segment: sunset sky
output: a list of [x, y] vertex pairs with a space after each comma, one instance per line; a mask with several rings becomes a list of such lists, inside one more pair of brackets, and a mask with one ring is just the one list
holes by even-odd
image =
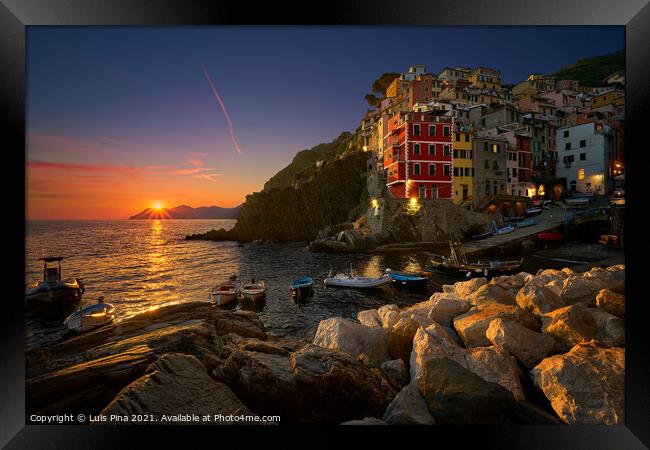
[[383, 72], [403, 72], [412, 64], [424, 64], [434, 73], [446, 66], [487, 66], [501, 70], [504, 83], [521, 81], [531, 72], [551, 73], [581, 58], [609, 53], [624, 47], [623, 27], [386, 28], [382, 27], [199, 27], [174, 28], [152, 27], [27, 27], [27, 207], [29, 219], [124, 219], [158, 202], [169, 207], [185, 204], [195, 207], [213, 205], [232, 207], [243, 202], [247, 194], [261, 190], [265, 181], [290, 162], [297, 151], [334, 139], [341, 131], [354, 131], [368, 106], [364, 98], [374, 80]]

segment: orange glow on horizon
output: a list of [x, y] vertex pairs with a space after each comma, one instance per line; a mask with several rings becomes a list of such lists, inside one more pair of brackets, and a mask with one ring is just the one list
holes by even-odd
[[160, 211], [163, 207], [161, 203], [159, 202], [155, 202], [154, 204], [153, 202], [152, 209], [153, 209], [157, 211]]

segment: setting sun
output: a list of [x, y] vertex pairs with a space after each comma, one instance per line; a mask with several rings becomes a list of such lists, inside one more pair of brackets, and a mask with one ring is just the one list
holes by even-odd
[[161, 203], [157, 202], [152, 205], [152, 209], [157, 210], [161, 210], [162, 208], [162, 207]]

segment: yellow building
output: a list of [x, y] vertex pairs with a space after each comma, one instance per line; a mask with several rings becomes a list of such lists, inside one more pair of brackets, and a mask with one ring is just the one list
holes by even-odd
[[497, 90], [501, 88], [501, 82], [500, 84], [501, 75], [499, 71], [493, 69], [482, 67], [478, 67], [470, 72], [468, 79], [474, 86], [483, 89]]
[[616, 106], [620, 106], [625, 104], [625, 97], [623, 92], [614, 90], [611, 90], [596, 96], [592, 99], [591, 108], [598, 108], [610, 104]]
[[454, 133], [453, 178], [453, 202], [457, 205], [467, 204], [471, 205], [473, 200], [474, 192], [474, 173], [472, 147], [472, 131], [470, 125], [457, 125]]

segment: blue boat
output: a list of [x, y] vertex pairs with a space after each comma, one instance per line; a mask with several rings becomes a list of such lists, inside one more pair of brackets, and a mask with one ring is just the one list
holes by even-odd
[[471, 236], [472, 240], [479, 240], [487, 238], [493, 235], [493, 231], [490, 231], [482, 234], [476, 235]]
[[290, 287], [292, 299], [295, 301], [299, 302], [308, 298], [313, 294], [313, 279], [308, 276], [304, 276], [293, 281]]
[[421, 289], [428, 287], [429, 282], [428, 278], [417, 275], [411, 275], [394, 272], [390, 271], [390, 269], [386, 269], [386, 273], [394, 280], [394, 285], [398, 287]]

